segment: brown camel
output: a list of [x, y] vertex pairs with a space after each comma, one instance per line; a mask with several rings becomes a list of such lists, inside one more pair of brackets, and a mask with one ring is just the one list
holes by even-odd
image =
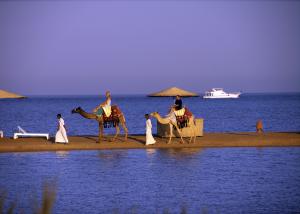
[[[174, 120], [169, 116], [165, 117], [161, 117], [159, 113], [158, 112], [154, 112], [150, 114], [150, 115], [157, 119], [158, 122], [162, 124], [169, 124], [170, 132], [170, 134], [169, 139], [167, 143], [169, 144], [171, 141], [173, 133], [173, 127], [175, 127], [179, 134], [181, 139], [181, 143], [184, 143], [184, 141], [182, 137], [181, 132], [178, 126], [176, 121]], [[192, 128], [193, 134], [194, 135], [190, 137], [189, 143], [191, 143], [193, 138], [193, 143], [195, 143], [196, 137], [196, 127], [194, 119], [194, 116], [193, 116], [189, 118], [189, 123], [188, 121], [187, 127], [188, 127]], [[172, 112], [171, 113], [172, 115]]]
[[[77, 113], [79, 114], [83, 117], [87, 119], [92, 119], [98, 121], [99, 125], [99, 138], [98, 143], [100, 143], [104, 134], [104, 120], [102, 115], [100, 115], [100, 116], [93, 113], [88, 113], [84, 111], [81, 107], [79, 107], [72, 110], [72, 115], [73, 113]], [[128, 127], [127, 129], [125, 118], [122, 112], [119, 113], [122, 113], [118, 115], [119, 123], [117, 123], [115, 124], [116, 132], [112, 140], [113, 141], [117, 138], [120, 132], [119, 122], [123, 128], [125, 132], [125, 136], [124, 140], [126, 143], [128, 134]]]

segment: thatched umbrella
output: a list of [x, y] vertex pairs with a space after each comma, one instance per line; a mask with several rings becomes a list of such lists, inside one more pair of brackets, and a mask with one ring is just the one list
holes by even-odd
[[9, 92], [4, 90], [0, 90], [0, 99], [9, 98], [25, 98], [25, 96], [20, 95]]
[[175, 87], [171, 87], [161, 91], [147, 95], [150, 97], [172, 97], [178, 95], [182, 97], [195, 97], [199, 96], [198, 94], [188, 91]]

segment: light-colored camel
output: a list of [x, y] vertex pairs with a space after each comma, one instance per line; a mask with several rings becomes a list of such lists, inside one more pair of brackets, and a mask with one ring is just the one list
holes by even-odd
[[[162, 117], [158, 112], [154, 112], [149, 115], [153, 116], [156, 120], [157, 119], [158, 122], [162, 124], [168, 124], [170, 129], [170, 134], [169, 139], [167, 143], [169, 144], [171, 141], [173, 133], [173, 127], [175, 127], [179, 134], [181, 139], [181, 143], [184, 143], [181, 132], [177, 124], [176, 120], [174, 120], [170, 117], [172, 116]], [[194, 116], [193, 116], [189, 118], [189, 123], [188, 121], [187, 127], [190, 127], [192, 130], [193, 135], [190, 138], [189, 143], [191, 143], [193, 139], [194, 144], [195, 143], [196, 137], [196, 127], [194, 119]], [[173, 114], [173, 112], [170, 113]]]
[[[79, 107], [72, 110], [72, 113], [77, 113], [81, 115], [83, 117], [87, 119], [92, 119], [98, 121], [99, 125], [99, 134], [98, 143], [100, 143], [104, 134], [104, 123], [103, 116], [97, 116], [96, 114], [92, 113], [88, 113], [84, 111], [81, 107]], [[125, 134], [124, 142], [125, 141], [127, 141], [128, 131], [128, 127], [127, 129], [125, 118], [122, 112], [118, 117], [120, 125], [121, 125], [124, 130]], [[112, 141], [114, 141], [118, 136], [120, 132], [120, 129], [119, 124], [116, 124], [115, 129], [116, 127], [116, 133], [113, 138]]]

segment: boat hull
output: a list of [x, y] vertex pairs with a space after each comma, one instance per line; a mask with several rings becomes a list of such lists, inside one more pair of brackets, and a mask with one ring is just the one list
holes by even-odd
[[232, 99], [239, 98], [240, 94], [240, 93], [238, 94], [229, 94], [225, 95], [213, 96], [203, 96], [204, 99]]
[[240, 95], [232, 95], [230, 96], [218, 96], [220, 97], [214, 96], [216, 97], [212, 96], [203, 96], [203, 99], [235, 99], [240, 97]]

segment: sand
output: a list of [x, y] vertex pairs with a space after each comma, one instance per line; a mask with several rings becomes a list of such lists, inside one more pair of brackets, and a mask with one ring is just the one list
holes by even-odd
[[172, 148], [192, 148], [233, 147], [279, 147], [294, 146], [292, 147], [300, 146], [300, 133], [268, 133], [258, 134], [249, 132], [247, 133], [207, 133], [202, 137], [197, 138], [196, 143], [190, 144], [187, 143], [181, 144], [178, 138], [174, 138], [171, 144], [166, 144], [167, 139], [156, 137], [157, 143], [149, 146], [145, 146], [145, 135], [130, 135], [125, 143], [122, 136], [118, 138], [115, 142], [110, 142], [111, 137], [109, 136], [101, 144], [97, 143], [97, 136], [70, 136], [69, 139], [70, 143], [66, 145], [53, 143], [53, 138], [48, 141], [44, 138], [20, 138], [15, 140], [10, 138], [0, 138], [0, 152], [24, 152], [47, 151], [86, 150], [117, 149], [138, 149], [157, 148], [161, 149]]

